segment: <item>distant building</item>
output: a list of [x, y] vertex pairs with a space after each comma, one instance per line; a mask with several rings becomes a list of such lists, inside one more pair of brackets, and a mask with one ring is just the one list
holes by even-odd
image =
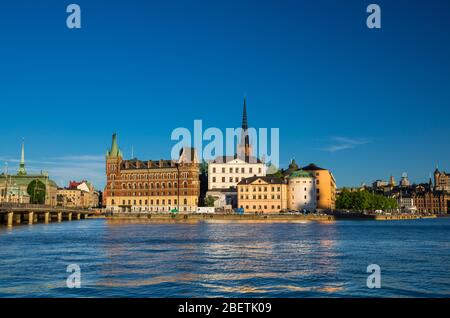
[[[21, 158], [17, 174], [9, 174], [6, 169], [4, 173], [0, 174], [0, 202], [17, 203], [39, 203], [54, 206], [57, 204], [57, 184], [49, 178], [48, 174], [44, 172], [37, 174], [33, 174], [27, 173], [25, 166], [25, 154], [24, 143], [22, 143], [21, 154]], [[32, 197], [36, 197], [36, 191], [46, 192], [43, 198], [43, 202], [32, 202]], [[28, 193], [29, 187], [33, 181], [37, 185], [33, 188], [35, 193]]]
[[383, 180], [377, 180], [372, 184], [373, 188], [382, 188], [388, 186], [388, 182], [387, 182]]
[[301, 211], [302, 210], [313, 211], [317, 208], [316, 185], [316, 181], [313, 172], [309, 171], [298, 170], [293, 172], [292, 172], [288, 178], [288, 209], [291, 210]]
[[108, 211], [137, 212], [168, 212], [172, 211], [193, 212], [197, 210], [200, 189], [199, 172], [199, 164], [196, 152], [193, 148], [186, 147], [182, 149], [178, 160], [150, 160], [142, 161], [135, 158], [124, 161], [122, 153], [118, 147], [116, 134], [113, 134], [111, 147], [106, 156], [106, 172], [107, 180], [103, 195], [103, 201]]
[[286, 180], [282, 178], [263, 176], [254, 176], [252, 177], [243, 179], [237, 184], [238, 196], [238, 207], [243, 208], [246, 213], [251, 212], [278, 213], [287, 209], [287, 195], [288, 189]]
[[402, 211], [400, 212], [413, 213], [417, 211], [417, 208], [414, 202], [414, 198], [411, 196], [400, 196], [397, 198], [397, 202], [399, 209]]
[[410, 186], [410, 182], [409, 180], [406, 172], [405, 171], [402, 175], [399, 185], [402, 187], [406, 187]]
[[93, 185], [85, 180], [80, 182], [70, 181], [68, 187], [58, 189], [57, 200], [59, 206], [71, 207], [84, 208], [94, 208], [99, 206], [99, 193], [95, 190]]
[[436, 190], [445, 191], [450, 191], [450, 174], [446, 173], [445, 171], [441, 172], [436, 168], [435, 172], [434, 173], [434, 182]]

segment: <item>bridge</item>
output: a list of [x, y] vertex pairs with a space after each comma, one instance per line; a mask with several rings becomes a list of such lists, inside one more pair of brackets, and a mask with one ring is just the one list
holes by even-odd
[[0, 203], [0, 223], [10, 227], [14, 225], [25, 224], [44, 223], [57, 222], [85, 219], [89, 216], [96, 214], [96, 211], [84, 209], [43, 205], [29, 204]]

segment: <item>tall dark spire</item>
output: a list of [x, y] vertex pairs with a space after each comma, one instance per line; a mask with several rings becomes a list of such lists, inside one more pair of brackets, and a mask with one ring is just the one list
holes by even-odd
[[246, 105], [246, 97], [244, 97], [243, 112], [242, 124], [242, 128], [243, 130], [247, 130], [248, 128], [247, 116]]

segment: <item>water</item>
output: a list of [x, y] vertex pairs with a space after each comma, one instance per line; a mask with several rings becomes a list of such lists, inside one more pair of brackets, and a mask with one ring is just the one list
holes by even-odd
[[[341, 221], [330, 223], [314, 223], [290, 224], [282, 223], [248, 224], [239, 223], [217, 224], [112, 224], [103, 219], [15, 227], [11, 229], [0, 227], [0, 297], [250, 297], [450, 297], [450, 218], [407, 221]], [[381, 289], [366, 288], [367, 266], [374, 263], [381, 267]], [[81, 289], [66, 288], [68, 264], [78, 264], [81, 268]]]

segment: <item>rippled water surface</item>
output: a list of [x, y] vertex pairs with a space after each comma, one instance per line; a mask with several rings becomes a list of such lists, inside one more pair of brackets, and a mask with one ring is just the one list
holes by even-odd
[[[240, 223], [210, 224], [112, 224], [103, 219], [19, 226], [11, 228], [0, 227], [0, 297], [218, 297], [341, 297], [345, 296], [406, 297], [450, 297], [450, 218], [407, 221], [341, 221], [330, 223], [264, 223], [246, 224]], [[81, 269], [82, 286], [79, 290], [66, 288], [67, 270], [68, 264], [78, 264]], [[366, 285], [368, 264], [377, 264], [381, 267], [382, 289], [368, 289]]]

